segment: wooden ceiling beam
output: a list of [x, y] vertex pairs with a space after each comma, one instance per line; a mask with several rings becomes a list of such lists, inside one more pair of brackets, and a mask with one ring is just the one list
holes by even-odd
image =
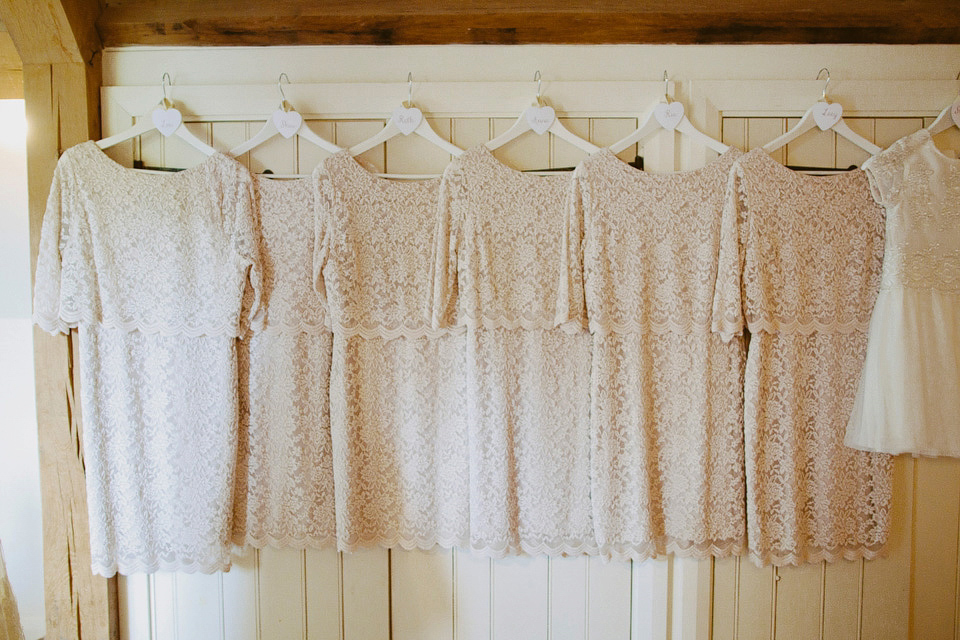
[[16, 46], [23, 64], [51, 64], [73, 62], [89, 62], [102, 47], [95, 23], [101, 10], [98, 0], [0, 0], [0, 16]]
[[454, 43], [485, 44], [745, 43], [880, 43], [893, 44], [960, 43], [960, 15], [953, 0], [744, 0], [737, 2], [686, 0], [667, 2], [615, 0], [540, 0], [484, 2], [477, 0], [276, 0], [109, 0], [97, 24], [104, 46], [145, 45], [442, 44]]

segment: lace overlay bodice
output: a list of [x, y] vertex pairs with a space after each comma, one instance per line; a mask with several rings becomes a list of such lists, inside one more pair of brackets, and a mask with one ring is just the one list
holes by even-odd
[[468, 466], [463, 332], [431, 328], [429, 311], [430, 267], [435, 228], [439, 179], [406, 183], [379, 178], [363, 169], [346, 151], [326, 159], [318, 184], [314, 270], [316, 289], [328, 303], [333, 330], [333, 350], [330, 381], [330, 412], [335, 479], [337, 539], [341, 551], [372, 545], [425, 548], [468, 544], [469, 525]]
[[745, 441], [748, 541], [751, 558], [760, 563], [789, 564], [876, 556], [885, 544], [889, 529], [892, 466], [890, 456], [855, 451], [843, 446], [844, 428], [854, 401], [857, 379], [866, 349], [866, 325], [879, 287], [883, 237], [883, 213], [870, 196], [866, 176], [859, 170], [827, 177], [806, 176], [783, 167], [760, 148], [743, 156], [730, 178], [722, 225], [719, 273], [713, 327], [727, 335], [740, 333], [745, 323], [750, 332], [745, 381]]
[[34, 320], [49, 332], [79, 327], [84, 457], [93, 572], [105, 575], [162, 570], [214, 571], [228, 568], [237, 437], [237, 363], [235, 343], [248, 321], [242, 293], [249, 288], [251, 309], [257, 309], [261, 286], [257, 231], [249, 174], [236, 162], [219, 154], [184, 172], [163, 176], [142, 174], [116, 164], [90, 141], [67, 150], [58, 163], [44, 218], [37, 267]]
[[738, 553], [745, 545], [742, 409], [743, 344], [739, 339], [726, 343], [709, 331], [726, 179], [739, 153], [735, 148], [700, 170], [660, 175], [635, 170], [606, 149], [593, 155], [578, 166], [569, 213], [557, 320], [580, 318], [589, 325], [592, 335], [591, 429], [592, 497], [596, 533], [602, 554], [641, 560], [669, 552], [700, 557]]
[[846, 444], [863, 450], [960, 457], [960, 341], [960, 161], [945, 156], [936, 147], [928, 131], [923, 129], [902, 139], [864, 164], [874, 197], [886, 209], [886, 235], [881, 290], [871, 318], [867, 357], [847, 431]]
[[468, 150], [448, 166], [442, 179], [434, 271], [433, 320], [436, 326], [466, 325], [466, 389], [470, 460], [470, 546], [495, 556], [518, 553], [573, 554], [596, 551], [590, 508], [589, 452], [589, 337], [575, 321], [553, 330], [563, 236], [564, 210], [571, 183], [570, 175], [543, 177], [521, 173], [502, 164], [483, 146]]
[[234, 531], [235, 541], [256, 546], [314, 547], [335, 542], [335, 509], [332, 450], [329, 417], [329, 380], [332, 344], [326, 309], [312, 287], [316, 177], [286, 181], [254, 176], [255, 205], [261, 225], [261, 252], [263, 267], [263, 307], [266, 329], [249, 335], [239, 343], [241, 414]]

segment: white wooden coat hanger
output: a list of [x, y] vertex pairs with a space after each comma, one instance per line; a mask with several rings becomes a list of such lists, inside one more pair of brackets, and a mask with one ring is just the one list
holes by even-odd
[[157, 130], [165, 137], [175, 135], [189, 144], [207, 156], [213, 155], [217, 151], [194, 135], [182, 122], [182, 114], [174, 105], [167, 95], [167, 87], [172, 85], [169, 74], [164, 72], [161, 81], [162, 99], [157, 107], [153, 111], [150, 118], [143, 117], [138, 123], [126, 130], [95, 142], [100, 149], [105, 149], [153, 130]]
[[823, 131], [832, 130], [872, 155], [879, 153], [883, 149], [853, 131], [842, 119], [843, 107], [838, 103], [827, 103], [827, 88], [830, 82], [830, 71], [826, 68], [821, 68], [817, 76], [818, 81], [824, 71], [827, 75], [820, 100], [808, 109], [797, 124], [787, 132], [764, 145], [763, 149], [769, 153], [779, 149], [815, 127]]
[[708, 148], [721, 154], [729, 150], [728, 146], [697, 129], [689, 120], [685, 114], [684, 104], [672, 101], [668, 93], [668, 76], [665, 70], [663, 74], [664, 88], [664, 100], [653, 108], [636, 130], [621, 140], [613, 144], [609, 148], [614, 154], [619, 153], [632, 145], [640, 142], [655, 132], [663, 130], [676, 131], [684, 134]]
[[279, 107], [267, 120], [259, 132], [249, 139], [233, 148], [228, 152], [234, 156], [238, 156], [249, 151], [277, 135], [289, 139], [295, 135], [330, 153], [335, 153], [343, 149], [316, 134], [305, 124], [301, 115], [288, 104], [283, 89], [283, 81], [290, 83], [287, 73], [281, 73], [278, 79], [277, 86], [280, 98]]
[[[954, 100], [952, 104], [943, 109], [934, 121], [927, 129], [931, 135], [935, 135], [944, 131], [953, 126], [960, 127], [960, 91], [958, 91], [958, 97]], [[960, 72], [957, 73], [956, 80], [960, 81]]]
[[349, 148], [350, 154], [356, 156], [383, 143], [399, 134], [405, 135], [416, 134], [454, 156], [458, 156], [463, 153], [463, 149], [442, 138], [430, 125], [420, 109], [412, 104], [412, 71], [408, 76], [408, 99], [399, 107], [395, 109], [385, 127], [373, 136]]
[[509, 129], [502, 134], [485, 143], [488, 149], [493, 150], [503, 146], [528, 131], [533, 131], [539, 135], [549, 132], [588, 153], [599, 151], [599, 147], [569, 131], [556, 116], [554, 109], [543, 102], [541, 91], [541, 73], [537, 71], [534, 77], [537, 87], [537, 92], [534, 104], [526, 109]]

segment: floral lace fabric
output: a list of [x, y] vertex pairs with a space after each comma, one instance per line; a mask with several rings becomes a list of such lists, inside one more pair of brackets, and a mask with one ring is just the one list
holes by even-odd
[[266, 329], [249, 335], [238, 344], [240, 360], [240, 438], [235, 505], [234, 541], [255, 546], [318, 547], [336, 541], [333, 459], [329, 415], [329, 378], [333, 340], [325, 308], [312, 286], [312, 263], [314, 248], [315, 178], [283, 181], [258, 176], [254, 178], [256, 208], [261, 226], [261, 253], [263, 277], [262, 303]]
[[738, 335], [746, 326], [750, 333], [745, 380], [745, 446], [748, 544], [751, 557], [758, 563], [788, 564], [874, 557], [883, 549], [889, 531], [892, 463], [890, 456], [853, 450], [843, 446], [844, 429], [853, 404], [858, 376], [865, 355], [867, 322], [879, 287], [883, 240], [883, 213], [870, 196], [866, 175], [859, 170], [827, 177], [806, 176], [783, 167], [760, 148], [742, 157], [730, 178], [722, 224], [717, 292], [714, 303], [714, 329], [726, 336]]
[[374, 545], [419, 548], [467, 545], [469, 530], [468, 442], [466, 426], [464, 337], [461, 332], [431, 328], [429, 310], [431, 260], [439, 185], [439, 179], [406, 183], [379, 178], [363, 169], [346, 151], [326, 159], [318, 184], [314, 269], [315, 289], [328, 304], [334, 334], [330, 381], [330, 413], [336, 501], [336, 529], [339, 549], [348, 551]]
[[34, 321], [51, 333], [79, 326], [84, 455], [93, 572], [104, 575], [162, 570], [213, 571], [228, 568], [237, 436], [237, 362], [235, 339], [249, 322], [242, 295], [249, 286], [251, 310], [259, 309], [260, 269], [250, 178], [243, 166], [218, 153], [185, 172], [161, 176], [140, 174], [116, 164], [90, 141], [65, 151], [58, 163], [43, 222], [35, 288]]
[[936, 147], [928, 131], [923, 129], [902, 139], [864, 164], [874, 197], [886, 209], [886, 234], [881, 287], [870, 323], [868, 349], [854, 408], [847, 429], [846, 444], [862, 450], [960, 457], [960, 354], [960, 161], [944, 156]]
[[592, 366], [590, 424], [592, 497], [596, 534], [602, 555], [640, 560], [669, 552], [698, 557], [738, 554], [745, 545], [742, 397], [744, 354], [742, 339], [725, 342], [710, 330], [722, 210], [727, 177], [740, 152], [733, 149], [700, 170], [661, 175], [635, 170], [606, 149], [593, 155], [578, 166], [568, 220], [557, 320], [580, 319], [592, 332]]
[[589, 430], [590, 337], [575, 321], [553, 329], [564, 226], [564, 209], [572, 181], [569, 175], [542, 177], [520, 173], [500, 163], [484, 146], [469, 150], [446, 167], [441, 187], [434, 267], [433, 326], [466, 326], [466, 372], [467, 430], [469, 434], [470, 547], [494, 556], [518, 553], [561, 555], [596, 552], [590, 503]]

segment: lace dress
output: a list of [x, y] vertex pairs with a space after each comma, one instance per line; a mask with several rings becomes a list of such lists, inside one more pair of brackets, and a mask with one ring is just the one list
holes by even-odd
[[254, 184], [262, 236], [261, 255], [263, 274], [262, 304], [266, 328], [251, 334], [239, 344], [241, 380], [241, 426], [235, 514], [235, 542], [257, 546], [318, 547], [335, 541], [334, 485], [328, 399], [332, 340], [325, 306], [313, 289], [314, 218], [316, 185], [313, 179], [281, 181], [255, 175]]
[[435, 226], [439, 179], [416, 182], [389, 181], [366, 171], [345, 151], [325, 159], [319, 180], [314, 272], [315, 289], [327, 301], [333, 332], [332, 368], [330, 378], [330, 413], [334, 462], [338, 548], [348, 551], [371, 545], [410, 548], [451, 547], [467, 543], [469, 526], [464, 354], [463, 332], [431, 329], [429, 311], [430, 265]]
[[564, 209], [571, 182], [569, 174], [544, 177], [518, 172], [502, 164], [481, 145], [464, 153], [447, 167], [443, 175], [434, 279], [434, 326], [466, 326], [468, 425], [470, 449], [470, 543], [473, 548], [495, 556], [522, 552], [532, 554], [576, 554], [596, 550], [590, 507], [589, 446], [589, 335], [576, 321], [553, 329], [564, 225]]
[[724, 213], [713, 327], [728, 339], [740, 334], [745, 325], [750, 334], [745, 377], [745, 448], [749, 555], [758, 563], [789, 564], [876, 556], [887, 539], [892, 485], [890, 456], [856, 451], [843, 446], [843, 438], [865, 353], [867, 325], [879, 285], [883, 243], [883, 211], [871, 198], [866, 176], [860, 170], [824, 177], [809, 176], [786, 169], [759, 148], [743, 156], [731, 176]]
[[846, 436], [846, 444], [861, 450], [960, 457], [960, 161], [946, 157], [935, 146], [928, 131], [922, 128], [863, 164], [876, 200], [886, 208], [886, 241], [881, 288], [871, 320], [866, 360]]
[[742, 397], [744, 351], [741, 337], [726, 342], [710, 330], [722, 209], [728, 174], [740, 152], [734, 148], [700, 170], [658, 175], [636, 170], [605, 149], [584, 160], [575, 172], [575, 194], [567, 227], [566, 267], [561, 278], [558, 320], [583, 319], [593, 337], [590, 423], [592, 499], [597, 541], [602, 555], [639, 560], [669, 552], [697, 557], [738, 553], [745, 545]]
[[106, 576], [159, 570], [212, 571], [228, 568], [238, 424], [236, 338], [246, 331], [242, 301], [245, 288], [253, 283], [252, 311], [259, 306], [260, 272], [250, 176], [240, 164], [218, 153], [192, 169], [169, 175], [141, 174], [115, 163], [90, 141], [66, 150], [57, 166], [42, 227], [35, 286], [34, 321], [50, 333], [79, 327], [83, 443], [93, 572]]

